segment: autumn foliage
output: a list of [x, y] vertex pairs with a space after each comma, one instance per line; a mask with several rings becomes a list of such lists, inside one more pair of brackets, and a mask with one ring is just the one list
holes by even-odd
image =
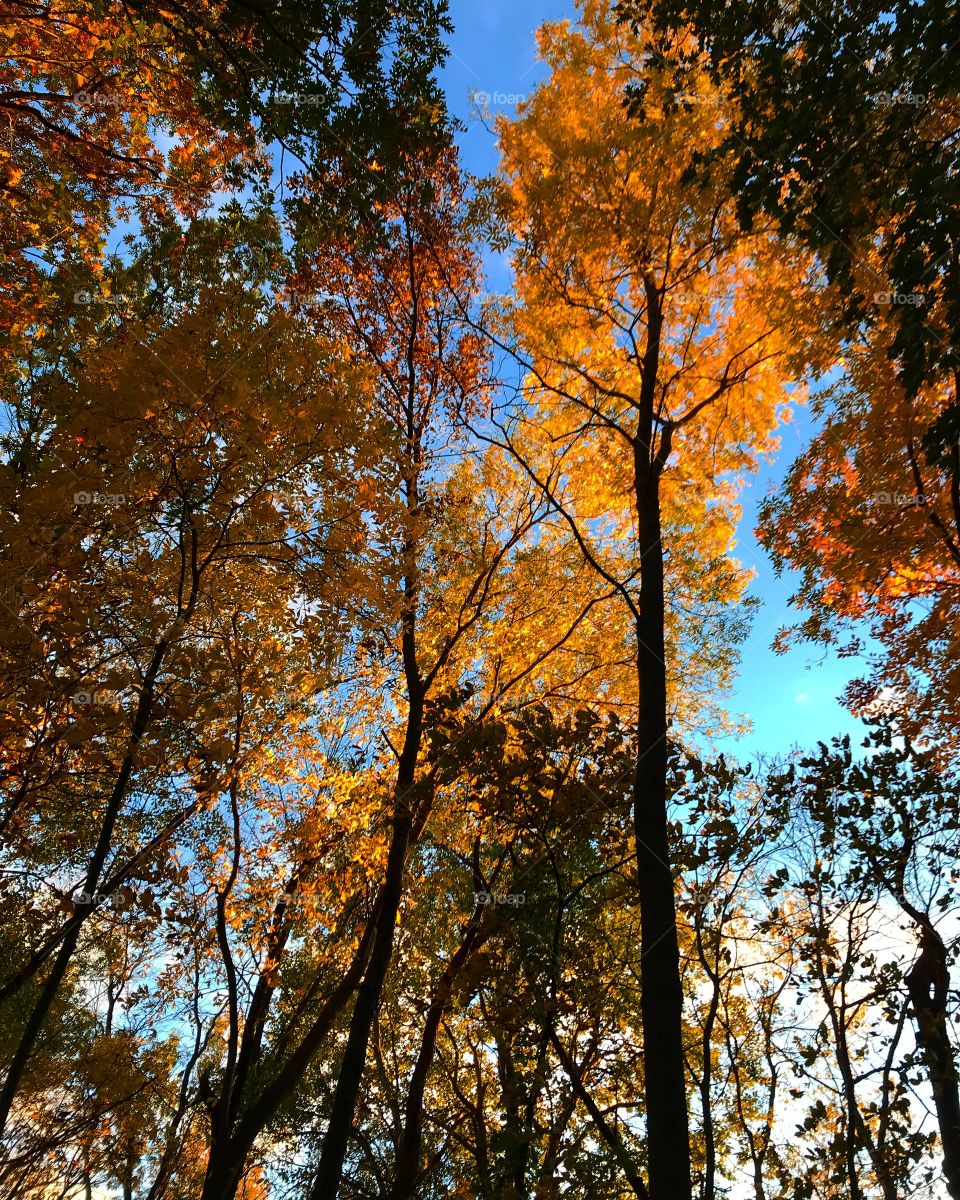
[[[554, 1197], [789, 1200], [960, 1195], [960, 1084], [955, 1051], [958, 804], [956, 614], [960, 505], [956, 376], [937, 361], [918, 383], [903, 366], [902, 329], [889, 313], [857, 325], [818, 246], [761, 206], [747, 220], [730, 132], [745, 121], [744, 96], [683, 23], [672, 29], [595, 0], [537, 34], [544, 79], [497, 128], [497, 176], [467, 179], [436, 79], [448, 17], [434, 3], [38, 4], [14, 2], [0, 19], [0, 311], [4, 421], [0, 456], [0, 1199], [119, 1200], [549, 1200]], [[761, 535], [779, 568], [797, 572], [799, 619], [779, 640], [867, 638], [880, 650], [846, 700], [865, 721], [863, 754], [840, 735], [776, 761], [740, 762], [728, 747], [745, 720], [727, 701], [751, 621], [750, 571], [735, 558], [743, 486], [778, 450], [777, 429], [812, 391], [815, 435], [761, 510]], [[510, 289], [491, 297], [482, 266], [490, 248], [509, 256]]]

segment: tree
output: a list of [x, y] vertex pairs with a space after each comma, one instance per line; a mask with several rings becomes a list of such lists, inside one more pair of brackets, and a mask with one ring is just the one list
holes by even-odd
[[[955, 335], [960, 315], [960, 278], [958, 274], [956, 81], [949, 50], [960, 35], [957, 12], [948, 4], [852, 4], [842, 0], [812, 9], [794, 3], [728, 4], [718, 0], [623, 0], [617, 9], [627, 24], [644, 27], [651, 36], [651, 61], [665, 58], [680, 65], [674, 101], [683, 108], [712, 102], [697, 84], [706, 54], [713, 80], [731, 97], [730, 121], [720, 144], [708, 151], [736, 160], [730, 183], [746, 228], [761, 215], [774, 219], [785, 234], [797, 235], [814, 251], [845, 299], [843, 318], [848, 330], [885, 322], [892, 297], [895, 334], [890, 348], [908, 391], [953, 375], [957, 366]], [[642, 84], [635, 97], [642, 108]]]
[[[720, 142], [723, 126], [709, 110], [679, 111], [669, 102], [673, 76], [647, 68], [647, 120], [633, 125], [623, 122], [623, 97], [643, 69], [645, 44], [619, 27], [605, 4], [586, 4], [580, 29], [549, 25], [541, 33], [541, 50], [552, 72], [511, 123], [502, 122], [503, 200], [509, 234], [515, 239], [516, 299], [507, 312], [527, 378], [519, 415], [504, 439], [560, 516], [589, 563], [626, 605], [635, 664], [634, 688], [639, 715], [634, 814], [642, 935], [642, 986], [650, 1191], [653, 1198], [689, 1195], [689, 1158], [681, 1026], [682, 1003], [668, 819], [667, 744], [671, 715], [684, 698], [675, 614], [685, 607], [711, 614], [740, 594], [744, 579], [724, 556], [732, 535], [733, 475], [749, 469], [788, 397], [789, 356], [805, 326], [796, 311], [786, 332], [790, 301], [774, 283], [780, 272], [791, 272], [802, 287], [803, 265], [765, 231], [746, 237], [725, 195], [729, 180], [719, 167], [709, 186], [690, 190], [684, 182], [693, 147]], [[723, 655], [695, 662], [701, 645], [694, 643], [692, 673], [723, 669]]]
[[[915, 354], [895, 290], [950, 233], [910, 224], [938, 201], [891, 207], [869, 186], [851, 219], [860, 258], [846, 277], [813, 237], [811, 154], [819, 135], [799, 112], [783, 217], [773, 213], [760, 154], [775, 155], [757, 113], [772, 101], [757, 68], [776, 62], [780, 80], [818, 80], [826, 44], [798, 13], [785, 58], [776, 36], [715, 56], [753, 18], [740, 7], [716, 12], [713, 37], [668, 36], [669, 0], [636, 25], [609, 0], [585, 0], [578, 20], [540, 31], [547, 78], [498, 130], [501, 174], [475, 188], [462, 174], [434, 76], [446, 11], [432, 0], [85, 6], [13, 4], [0, 96], [14, 139], [7, 147], [8, 261], [7, 423], [0, 450], [0, 860], [0, 1195], [18, 1200], [522, 1199], [708, 1200], [747, 1191], [758, 1200], [888, 1200], [960, 1178], [960, 1092], [954, 1043], [956, 777], [953, 600], [960, 516], [956, 382], [925, 328]], [[740, 484], [768, 450], [805, 373], [821, 374], [843, 355], [849, 376], [820, 399], [825, 428], [765, 510], [764, 536], [783, 564], [801, 567], [806, 634], [825, 641], [867, 616], [887, 653], [849, 695], [862, 710], [897, 709], [858, 758], [843, 741], [754, 769], [717, 753], [715, 739], [740, 728], [723, 703], [749, 622], [748, 574], [733, 557]], [[921, 120], [883, 109], [884, 139], [906, 126], [951, 191], [951, 101], [927, 43], [914, 56], [939, 82]], [[870, 44], [902, 48], [902, 32], [948, 27], [939, 9], [889, 29], [872, 13]], [[483, 250], [512, 253], [510, 293], [481, 299]], [[923, 293], [923, 319], [950, 322], [950, 266]], [[861, 305], [877, 273], [893, 299], [877, 314]], [[895, 65], [889, 55], [865, 69], [884, 83]]]
[[[709, 101], [697, 83], [706, 56], [714, 82], [730, 97], [732, 120], [723, 143], [711, 152], [734, 161], [731, 182], [744, 226], [769, 217], [786, 236], [797, 237], [814, 252], [835, 297], [835, 337], [845, 348], [851, 383], [820, 409], [826, 429], [799, 461], [779, 504], [768, 511], [767, 540], [777, 557], [806, 573], [802, 597], [810, 603], [808, 632], [823, 632], [823, 614], [844, 609], [872, 620], [892, 653], [871, 684], [850, 695], [861, 711], [873, 692], [905, 691], [919, 674], [931, 695], [918, 703], [943, 733], [954, 724], [949, 658], [931, 661], [938, 638], [950, 638], [949, 599], [955, 556], [951, 475], [956, 475], [958, 265], [955, 214], [957, 131], [955, 88], [946, 48], [956, 40], [956, 14], [944, 5], [829, 5], [813, 13], [791, 4], [742, 5], [627, 0], [619, 9], [625, 21], [653, 30], [654, 57], [679, 64], [675, 102], [683, 108]], [[842, 491], [853, 510], [848, 521], [833, 506]]]
[[[642, 1153], [628, 1118], [641, 1089], [638, 1050], [630, 1033], [640, 1020], [633, 980], [637, 915], [627, 874], [631, 860], [629, 806], [633, 759], [630, 734], [613, 716], [603, 720], [588, 710], [561, 715], [538, 703], [490, 721], [474, 735], [455, 777], [457, 800], [445, 821], [442, 809], [412, 866], [417, 885], [409, 887], [401, 925], [398, 966], [381, 1019], [381, 1069], [362, 1122], [368, 1145], [391, 1144], [399, 1127], [401, 1152], [410, 1142], [413, 1105], [422, 1105], [420, 1166], [415, 1175], [400, 1152], [392, 1185], [381, 1185], [385, 1194], [406, 1197], [460, 1186], [489, 1199], [536, 1192], [552, 1197], [564, 1186], [594, 1185], [602, 1197], [622, 1194], [624, 1176], [645, 1194], [626, 1145]], [[440, 1016], [435, 1039], [420, 1037], [421, 1011]], [[600, 1137], [601, 1145], [588, 1152], [581, 1145], [586, 1136]], [[412, 1055], [413, 1071], [388, 1067]], [[354, 1187], [372, 1186], [365, 1171], [355, 1176]], [[424, 928], [438, 941], [422, 945]]]
[[[947, 5], [835, 5], [811, 11], [791, 4], [738, 5], [626, 0], [618, 10], [629, 24], [641, 23], [651, 34], [651, 60], [677, 64], [674, 102], [683, 109], [713, 102], [698, 82], [706, 59], [713, 82], [729, 99], [730, 122], [725, 138], [702, 157], [702, 169], [716, 156], [734, 163], [730, 179], [744, 227], [771, 219], [784, 236], [798, 238], [815, 254], [835, 310], [832, 325], [848, 373], [844, 384], [817, 399], [823, 430], [797, 462], [777, 503], [768, 505], [763, 535], [777, 562], [803, 572], [804, 633], [822, 640], [833, 616], [866, 620], [890, 653], [868, 682], [859, 682], [848, 698], [859, 713], [880, 695], [900, 694], [903, 719], [945, 738], [955, 723], [951, 598], [957, 562], [956, 519], [958, 364], [955, 346], [960, 300], [955, 199], [957, 139], [955, 88], [946, 48], [956, 40], [956, 15]], [[642, 116], [642, 82], [633, 100], [635, 115]]]
[[[376, 3], [336, 4], [323, 0], [287, 0], [283, 3], [170, 3], [160, 8], [137, 0], [110, 7], [66, 0], [43, 5], [17, 0], [6, 6], [0, 111], [6, 133], [0, 149], [0, 202], [3, 208], [4, 271], [0, 278], [0, 326], [6, 334], [2, 366], [13, 382], [41, 346], [68, 335], [72, 319], [112, 303], [103, 262], [110, 236], [123, 219], [137, 224], [197, 218], [215, 195], [247, 190], [272, 203], [270, 150], [279, 150], [287, 189], [287, 211], [305, 240], [369, 212], [374, 201], [392, 190], [412, 144], [442, 144], [447, 136], [444, 109], [433, 74], [443, 57], [444, 6], [419, 0], [387, 7]], [[322, 204], [309, 199], [322, 189]]]
[[761, 535], [778, 568], [799, 571], [797, 597], [805, 613], [795, 632], [781, 634], [781, 644], [797, 634], [824, 644], [862, 645], [864, 624], [870, 629], [883, 653], [874, 654], [870, 675], [849, 687], [846, 701], [859, 713], [878, 707], [897, 710], [900, 725], [916, 733], [925, 729], [946, 747], [954, 736], [959, 682], [956, 674], [954, 592], [957, 575], [960, 481], [957, 458], [957, 435], [951, 414], [953, 388], [931, 385], [907, 394], [886, 351], [892, 333], [888, 330], [884, 340], [853, 348], [847, 357], [849, 376], [816, 401], [824, 429], [793, 465], [778, 495], [767, 500], [761, 512]]
[[[216, 683], [204, 674], [203, 646], [224, 611], [218, 607], [234, 590], [248, 587], [247, 572], [260, 563], [258, 586], [294, 598], [304, 582], [285, 537], [302, 519], [311, 494], [300, 491], [299, 512], [275, 504], [275, 489], [286, 481], [296, 491], [316, 479], [314, 454], [334, 393], [330, 383], [331, 356], [313, 339], [304, 339], [288, 317], [275, 312], [259, 323], [257, 298], [204, 294], [200, 313], [186, 312], [170, 329], [137, 327], [135, 337], [121, 335], [90, 365], [77, 390], [66, 380], [53, 401], [61, 418], [43, 446], [42, 467], [10, 495], [4, 516], [18, 531], [30, 523], [17, 552], [50, 569], [49, 587], [42, 591], [8, 559], [21, 621], [32, 633], [31, 651], [41, 659], [32, 689], [43, 697], [40, 723], [29, 720], [30, 695], [17, 698], [26, 717], [19, 732], [29, 775], [11, 770], [16, 789], [6, 815], [9, 846], [53, 875], [71, 913], [64, 919], [45, 903], [36, 931], [3, 984], [3, 996], [11, 997], [42, 972], [42, 992], [24, 1016], [24, 1028], [3, 1090], [3, 1118], [9, 1113], [20, 1079], [95, 906], [90, 897], [111, 897], [204, 801], [154, 807], [145, 832], [127, 808], [131, 795], [169, 786], [162, 778], [173, 760], [188, 776], [199, 770], [207, 791], [221, 781], [227, 739], [209, 736], [217, 718]], [[313, 555], [348, 554], [353, 536], [334, 484], [320, 490], [332, 505], [326, 515], [306, 518]], [[231, 321], [258, 350], [256, 359], [243, 355], [227, 335]], [[326, 461], [331, 484], [350, 456], [334, 445]], [[36, 828], [39, 815], [63, 832], [58, 846]], [[49, 747], [62, 768], [50, 779], [44, 760]], [[299, 410], [285, 407], [291, 385], [302, 395]], [[44, 548], [54, 543], [56, 558], [45, 562]], [[204, 356], [186, 353], [199, 339]], [[319, 583], [324, 572], [314, 569], [308, 579]], [[93, 803], [76, 806], [84, 791]]]
[[[960, 1193], [960, 1083], [949, 1026], [951, 940], [940, 929], [955, 905], [953, 855], [957, 824], [956, 781], [938, 768], [933, 752], [895, 738], [890, 728], [879, 725], [863, 743], [872, 753], [855, 759], [848, 738], [837, 739], [770, 780], [775, 794], [785, 795], [815, 826], [818, 863], [800, 885], [820, 906], [814, 925], [822, 989], [847, 988], [856, 971], [862, 971], [870, 988], [854, 1005], [844, 999], [845, 1015], [861, 1022], [864, 1008], [887, 1009], [896, 1034], [889, 1034], [888, 1072], [897, 1052], [897, 1037], [908, 1010], [914, 1026], [919, 1059], [934, 1103], [941, 1144], [943, 1174], [951, 1197]], [[868, 1147], [887, 1197], [897, 1194], [895, 1181], [908, 1154], [909, 1130], [897, 1111], [900, 1095], [884, 1081], [884, 1100], [893, 1111], [880, 1112], [893, 1127], [877, 1132], [878, 1144], [853, 1103], [853, 1080], [841, 1025], [833, 1032], [854, 1128], [846, 1133], [854, 1155], [859, 1144]], [[884, 907], [892, 907], [914, 933], [916, 957], [912, 963], [879, 960], [876, 938]], [[820, 955], [836, 956], [829, 947], [845, 914], [850, 917], [846, 962], [824, 966]], [[883, 1155], [898, 1164], [894, 1171], [884, 1164]], [[865, 920], [857, 908], [875, 913]]]

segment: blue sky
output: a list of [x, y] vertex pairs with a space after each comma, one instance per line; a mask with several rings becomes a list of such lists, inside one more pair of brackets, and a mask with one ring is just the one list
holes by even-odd
[[[836, 700], [848, 681], [862, 671], [863, 662], [824, 654], [820, 647], [801, 646], [784, 655], [775, 655], [770, 644], [777, 630], [792, 619], [788, 603], [795, 586], [788, 576], [776, 580], [769, 560], [753, 535], [758, 504], [779, 481], [812, 433], [810, 414], [801, 410], [781, 432], [781, 451], [752, 479], [742, 495], [743, 516], [735, 555], [757, 573], [751, 592], [763, 601], [744, 653], [738, 683], [728, 707], [747, 715], [753, 723], [752, 733], [723, 749], [739, 756], [783, 753], [795, 744], [808, 745], [847, 730], [858, 735], [859, 726]], [[544, 21], [575, 17], [574, 4], [543, 0], [517, 3], [510, 0], [488, 0], [478, 5], [462, 0], [451, 0], [451, 14], [455, 27], [450, 44], [450, 55], [441, 77], [452, 112], [467, 126], [459, 138], [464, 169], [480, 176], [496, 168], [495, 136], [476, 117], [470, 95], [481, 92], [491, 113], [510, 113], [518, 99], [523, 99], [546, 73], [536, 57], [535, 29]], [[489, 280], [493, 291], [507, 286], [501, 270], [491, 263], [495, 277]]]

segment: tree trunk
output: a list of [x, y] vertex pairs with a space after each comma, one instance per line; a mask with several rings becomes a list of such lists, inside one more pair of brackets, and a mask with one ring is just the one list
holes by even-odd
[[309, 1200], [334, 1200], [338, 1193], [373, 1023], [392, 954], [396, 922], [402, 896], [403, 874], [411, 826], [410, 815], [402, 801], [395, 818], [395, 827], [389, 853], [384, 891], [384, 901], [376, 930], [369, 965], [358, 990], [350, 1025], [346, 1049], [338, 1077], [329, 1121], [322, 1148], [318, 1171]]
[[667, 810], [667, 776], [668, 772], [664, 573], [660, 520], [659, 475], [655, 465], [638, 472], [637, 504], [641, 559], [637, 660], [639, 692], [638, 755], [634, 786], [633, 809], [641, 924], [641, 1003], [650, 1200], [689, 1200], [692, 1196], [682, 1026], [682, 997], [673, 874], [670, 861]]
[[616, 1129], [608, 1122], [585, 1086], [580, 1072], [564, 1048], [555, 1031], [551, 1029], [549, 1035], [560, 1062], [571, 1084], [574, 1094], [583, 1104], [594, 1123], [595, 1127], [615, 1157], [638, 1200], [649, 1200], [650, 1195]]
[[294, 1092], [317, 1051], [358, 984], [366, 964], [370, 942], [380, 907], [379, 898], [348, 969], [337, 986], [324, 1003], [310, 1028], [276, 1075], [240, 1113], [228, 1140], [222, 1143], [212, 1139], [201, 1200], [234, 1200], [245, 1166], [247, 1157], [256, 1139], [283, 1102]]
[[924, 927], [921, 933], [921, 953], [915, 965], [905, 978], [912, 1005], [918, 1045], [923, 1053], [936, 1109], [941, 1141], [944, 1177], [948, 1191], [953, 1200], [960, 1200], [960, 1084], [947, 1022], [947, 996], [949, 985], [946, 946], [932, 927]]
[[712, 965], [708, 963], [706, 950], [703, 944], [702, 913], [697, 914], [697, 944], [701, 965], [711, 983], [711, 995], [702, 1031], [701, 1048], [703, 1063], [700, 1084], [700, 1095], [703, 1125], [704, 1155], [703, 1180], [701, 1194], [702, 1200], [716, 1200], [717, 1153], [711, 1094], [713, 1077], [712, 1064], [713, 1037], [720, 1003], [720, 981], [719, 948]]
[[394, 829], [389, 850], [380, 910], [367, 969], [357, 991], [345, 1052], [334, 1093], [333, 1104], [321, 1151], [319, 1166], [309, 1200], [334, 1200], [338, 1193], [372, 1029], [392, 955], [396, 923], [402, 898], [405, 864], [413, 827], [413, 794], [417, 763], [422, 737], [425, 699], [416, 662], [413, 616], [407, 615], [408, 625], [403, 637], [409, 704], [404, 742], [399, 761], [394, 809]]
[[[83, 887], [90, 898], [96, 893], [111, 847], [114, 828], [121, 811], [133, 775], [138, 749], [152, 715], [157, 680], [172, 637], [167, 635], [156, 644], [142, 686], [126, 752], [110, 795], [106, 803], [96, 846], [89, 861]], [[4, 1130], [12, 1106], [34, 1047], [55, 1000], [79, 942], [82, 925], [94, 910], [94, 905], [89, 903], [67, 922], [67, 933], [62, 941], [50, 972], [29, 1015], [0, 1093], [0, 1134]], [[191, 615], [195, 601], [195, 588], [185, 615]]]
[[429, 1008], [414, 1069], [411, 1076], [405, 1107], [403, 1128], [400, 1137], [393, 1183], [386, 1200], [414, 1200], [418, 1179], [423, 1127], [423, 1104], [427, 1080], [435, 1055], [440, 1024], [447, 1010], [455, 981], [464, 967], [483, 940], [480, 930], [481, 910], [478, 906], [459, 946], [442, 973]]

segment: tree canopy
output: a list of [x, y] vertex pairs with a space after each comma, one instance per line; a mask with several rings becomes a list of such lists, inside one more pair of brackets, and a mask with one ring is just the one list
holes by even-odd
[[[960, 798], [955, 594], [960, 553], [960, 443], [952, 330], [956, 327], [954, 11], [934, 3], [875, 8], [583, 0], [572, 19], [539, 28], [540, 81], [490, 128], [496, 168], [483, 180], [466, 173], [439, 78], [453, 24], [442, 3], [297, 0], [15, 3], [0, 21], [2, 426], [0, 452], [0, 1200], [883, 1200], [960, 1195], [960, 1080], [956, 1044]], [[749, 721], [730, 696], [739, 674], [760, 671], [750, 564], [738, 558], [750, 480], [775, 462], [780, 478], [759, 509], [759, 539], [797, 592], [776, 643], [873, 654], [844, 697], [861, 735], [826, 726], [815, 744], [757, 756], [735, 745]], [[810, 399], [809, 436], [794, 464], [778, 462], [780, 427]], [[489, 293], [489, 255], [509, 264], [508, 286]]]

